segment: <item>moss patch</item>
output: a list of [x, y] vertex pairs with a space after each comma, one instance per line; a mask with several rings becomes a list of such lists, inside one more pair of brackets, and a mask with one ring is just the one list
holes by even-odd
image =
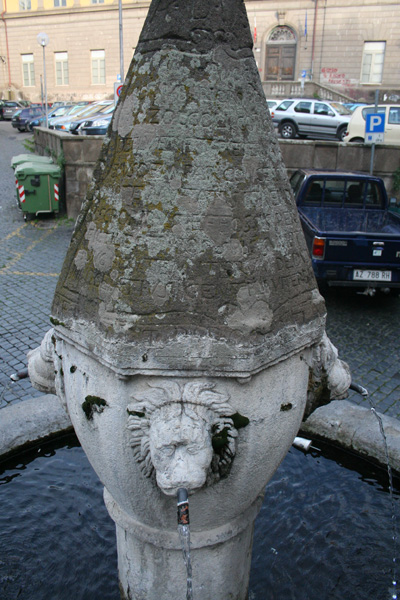
[[61, 326], [66, 327], [65, 323], [53, 317], [50, 317], [50, 322], [55, 326]]
[[230, 415], [236, 429], [239, 429], [245, 427], [249, 424], [249, 419], [246, 417], [237, 412], [236, 414]]
[[82, 408], [88, 420], [92, 420], [94, 412], [102, 413], [105, 407], [108, 406], [107, 402], [101, 398], [96, 396], [88, 395], [85, 400], [82, 404]]

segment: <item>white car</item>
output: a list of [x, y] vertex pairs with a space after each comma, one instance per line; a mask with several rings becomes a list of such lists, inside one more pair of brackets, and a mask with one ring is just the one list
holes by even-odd
[[266, 99], [267, 104], [270, 111], [272, 111], [270, 110], [279, 104], [280, 100], [270, 99]]
[[351, 112], [339, 102], [331, 102], [319, 100], [303, 98], [284, 99], [280, 104], [272, 109], [271, 114], [274, 124], [277, 128], [282, 138], [287, 139], [295, 138], [298, 134], [301, 137], [325, 137], [337, 139], [341, 141], [345, 135], [349, 121], [351, 116]]
[[378, 105], [376, 110], [374, 105], [360, 106], [355, 109], [348, 125], [347, 132], [342, 141], [356, 143], [364, 143], [366, 123], [366, 116], [368, 113], [372, 114], [376, 112], [385, 114], [384, 144], [395, 145], [400, 146], [400, 105]]

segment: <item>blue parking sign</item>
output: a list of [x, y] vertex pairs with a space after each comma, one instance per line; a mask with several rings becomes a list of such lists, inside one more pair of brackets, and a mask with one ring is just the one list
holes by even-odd
[[365, 140], [367, 144], [377, 143], [381, 143], [384, 141], [385, 121], [385, 113], [371, 113], [366, 115]]

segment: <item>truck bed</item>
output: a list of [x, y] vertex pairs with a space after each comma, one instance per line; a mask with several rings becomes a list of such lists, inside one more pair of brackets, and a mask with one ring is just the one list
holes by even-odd
[[368, 234], [390, 236], [395, 236], [400, 240], [400, 215], [394, 214], [389, 211], [366, 209], [348, 208], [301, 206], [298, 211], [305, 217], [309, 224], [321, 234], [343, 235], [348, 236], [354, 234]]

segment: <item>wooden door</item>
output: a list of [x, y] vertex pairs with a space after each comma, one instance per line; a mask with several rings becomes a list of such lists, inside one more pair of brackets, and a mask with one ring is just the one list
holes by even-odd
[[294, 81], [296, 49], [296, 44], [274, 45], [270, 45], [267, 45], [266, 54], [266, 62], [265, 79], [275, 81]]

